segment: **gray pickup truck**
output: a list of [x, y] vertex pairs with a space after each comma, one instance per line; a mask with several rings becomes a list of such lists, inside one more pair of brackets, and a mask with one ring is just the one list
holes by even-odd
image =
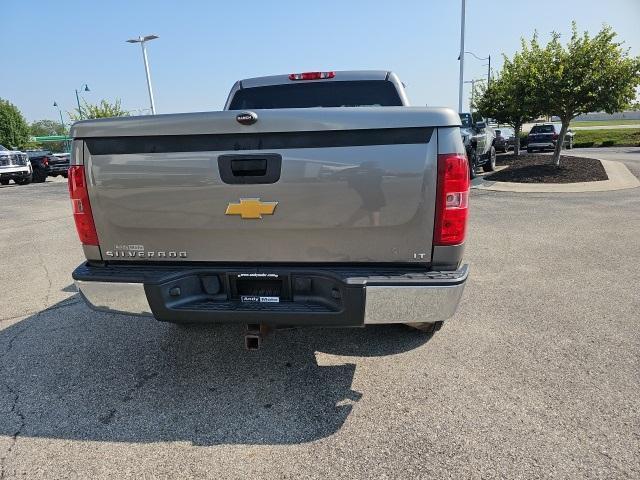
[[384, 71], [356, 71], [348, 72], [314, 72], [247, 79], [234, 84], [224, 111], [78, 121], [72, 128], [73, 145], [69, 181], [74, 217], [87, 260], [72, 273], [77, 286], [89, 305], [103, 311], [154, 316], [158, 320], [177, 323], [232, 322], [248, 325], [247, 347], [259, 345], [260, 326], [361, 326], [369, 324], [405, 323], [433, 333], [456, 311], [469, 270], [462, 262], [468, 209], [469, 171], [457, 113], [447, 108], [409, 107], [402, 84], [393, 73]]

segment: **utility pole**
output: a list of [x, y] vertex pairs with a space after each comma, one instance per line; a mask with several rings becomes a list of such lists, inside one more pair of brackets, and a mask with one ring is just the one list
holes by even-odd
[[466, 0], [462, 0], [461, 17], [461, 30], [460, 53], [459, 60], [460, 64], [459, 77], [459, 101], [458, 108], [460, 114], [462, 112], [463, 98], [464, 67], [464, 58], [465, 22], [465, 14]]
[[130, 43], [140, 43], [142, 51], [147, 83], [151, 112], [153, 116], [156, 113], [152, 87], [149, 67], [148, 60], [145, 43], [148, 41], [160, 38], [156, 35], [148, 35], [146, 36], [140, 36], [135, 39], [130, 39], [125, 42]]

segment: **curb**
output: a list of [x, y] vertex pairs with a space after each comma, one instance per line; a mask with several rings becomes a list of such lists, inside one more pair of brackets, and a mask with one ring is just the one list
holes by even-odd
[[604, 181], [569, 183], [562, 184], [558, 183], [523, 183], [488, 181], [478, 177], [473, 180], [471, 188], [482, 190], [509, 192], [538, 193], [568, 193], [591, 192], [608, 191], [628, 189], [640, 187], [640, 180], [631, 173], [623, 163], [615, 161], [598, 159], [602, 164], [609, 179]]

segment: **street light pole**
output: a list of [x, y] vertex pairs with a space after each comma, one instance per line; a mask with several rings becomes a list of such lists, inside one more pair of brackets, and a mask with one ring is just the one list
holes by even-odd
[[150, 72], [147, 55], [145, 43], [148, 41], [159, 38], [158, 36], [154, 35], [148, 35], [146, 36], [140, 36], [136, 39], [130, 39], [126, 41], [129, 43], [140, 43], [141, 45], [146, 76], [150, 103], [151, 113], [155, 116], [155, 105], [151, 81]]
[[[79, 98], [79, 93], [78, 89], [75, 89], [75, 93], [77, 101], [79, 115], [81, 120], [83, 119], [83, 114]], [[83, 91], [89, 92], [90, 90], [87, 84], [84, 84], [84, 87], [80, 89]]]
[[461, 19], [461, 32], [460, 51], [459, 62], [460, 60], [459, 79], [459, 101], [458, 108], [460, 114], [462, 112], [463, 94], [464, 70], [464, 55], [465, 25], [465, 14], [466, 0], [462, 0]]
[[61, 122], [61, 125], [64, 132], [65, 129], [65, 124], [63, 118], [62, 112], [56, 101], [54, 101], [53, 106], [58, 108]]

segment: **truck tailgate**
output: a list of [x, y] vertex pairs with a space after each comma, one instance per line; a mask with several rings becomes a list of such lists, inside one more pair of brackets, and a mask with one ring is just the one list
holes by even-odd
[[253, 125], [240, 125], [235, 111], [84, 121], [74, 126], [74, 139], [83, 141], [82, 154], [74, 155], [73, 164], [85, 163], [90, 199], [103, 259], [111, 260], [227, 262], [427, 262], [431, 256], [437, 167], [437, 128], [428, 109], [402, 107], [260, 110]]

